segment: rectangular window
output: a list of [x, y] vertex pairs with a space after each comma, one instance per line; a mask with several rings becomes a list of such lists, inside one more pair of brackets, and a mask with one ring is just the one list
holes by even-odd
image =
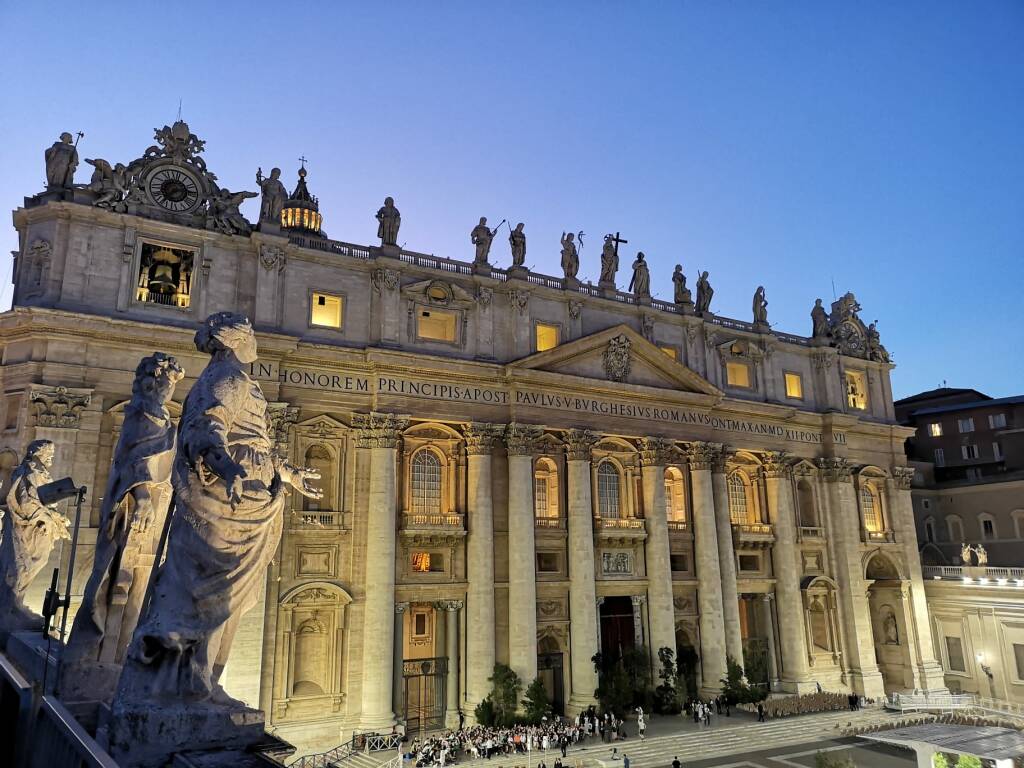
[[560, 326], [552, 324], [536, 323], [535, 330], [536, 351], [540, 352], [555, 348], [560, 342]]
[[863, 371], [846, 371], [845, 376], [847, 399], [847, 404], [849, 408], [857, 410], [866, 410], [868, 406], [867, 381], [866, 375]]
[[973, 460], [979, 458], [978, 446], [974, 444], [961, 445], [962, 454], [962, 458], [966, 460]]
[[761, 561], [759, 555], [751, 555], [741, 554], [739, 557], [739, 570], [745, 572], [755, 572], [760, 571], [760, 565]]
[[984, 519], [982, 522], [982, 537], [987, 540], [990, 540], [995, 538], [994, 524], [992, 520], [988, 519]]
[[310, 324], [314, 326], [326, 327], [338, 329], [342, 328], [342, 317], [343, 301], [342, 297], [314, 292], [311, 301]]
[[431, 554], [428, 552], [413, 552], [411, 558], [411, 568], [413, 572], [430, 572], [431, 568]]
[[419, 339], [440, 341], [454, 343], [456, 339], [457, 322], [458, 316], [456, 312], [444, 310], [420, 308], [417, 314], [417, 335]]
[[412, 634], [414, 638], [422, 639], [429, 636], [429, 626], [427, 613], [423, 612], [415, 612], [412, 617]]
[[945, 466], [944, 452], [944, 448], [936, 448], [934, 451], [934, 460], [935, 466], [940, 467]]
[[558, 554], [554, 552], [537, 552], [537, 569], [538, 573], [557, 573], [560, 571]]
[[173, 247], [157, 243], [141, 242], [140, 259], [136, 293], [137, 302], [153, 303], [186, 310], [191, 306], [193, 269], [197, 250]]
[[989, 425], [991, 429], [1006, 428], [1006, 417], [1005, 413], [998, 413], [996, 414], [990, 414], [988, 417]]
[[958, 419], [958, 428], [960, 433], [969, 433], [974, 431], [974, 421], [972, 417], [967, 417], [969, 418]]
[[686, 554], [670, 554], [671, 571], [676, 572], [686, 572], [689, 570], [688, 565], [688, 558]]
[[941, 437], [943, 433], [942, 424], [938, 422], [928, 424], [928, 432], [931, 437]]
[[946, 635], [945, 639], [948, 663], [950, 671], [959, 672], [966, 672], [966, 669], [961, 638]]
[[785, 382], [786, 397], [793, 399], [803, 399], [802, 384], [802, 378], [799, 373], [787, 372], [784, 374]]
[[1003, 460], [1003, 454], [1001, 448], [1000, 442], [993, 442], [992, 444], [993, 456], [994, 460], [999, 461]]
[[981, 480], [982, 476], [981, 468], [976, 467], [971, 467], [966, 469], [966, 479], [973, 481]]
[[750, 365], [740, 362], [728, 362], [726, 366], [727, 384], [732, 387], [747, 388], [751, 387]]
[[1024, 644], [1014, 643], [1013, 646], [1015, 661], [1017, 680], [1024, 680]]
[[11, 394], [6, 397], [4, 429], [9, 430], [16, 429], [18, 425], [19, 415], [22, 399], [22, 394]]
[[661, 346], [660, 349], [669, 357], [674, 360], [678, 360], [678, 349], [672, 346]]

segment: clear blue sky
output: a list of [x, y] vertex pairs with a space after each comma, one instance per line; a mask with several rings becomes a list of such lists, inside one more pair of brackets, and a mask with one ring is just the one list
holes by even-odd
[[[227, 188], [253, 188], [255, 167], [281, 166], [290, 187], [301, 154], [310, 159], [309, 187], [319, 196], [329, 236], [358, 243], [375, 242], [374, 211], [390, 193], [403, 213], [401, 240], [411, 249], [470, 260], [469, 231], [480, 215], [526, 222], [529, 266], [556, 275], [562, 229], [586, 232], [580, 277], [597, 279], [600, 235], [617, 229], [650, 259], [654, 294], [670, 298], [672, 267], [681, 262], [692, 283], [697, 269], [710, 269], [718, 313], [749, 320], [752, 291], [765, 284], [771, 324], [787, 332], [809, 333], [812, 301], [852, 289], [895, 359], [894, 388], [897, 397], [941, 384], [975, 387], [996, 396], [1024, 393], [1021, 323], [1024, 245], [1024, 2], [766, 2], [264, 3], [12, 2], [0, 3], [3, 161], [0, 204], [10, 211], [43, 185], [42, 151], [64, 130], [85, 132], [80, 155], [128, 162], [152, 143], [152, 128], [173, 122], [181, 97], [184, 117], [207, 144], [206, 161]], [[491, 261], [509, 264], [507, 238], [497, 239]], [[18, 248], [14, 230], [4, 227], [2, 253]], [[9, 256], [0, 265], [0, 280], [11, 273]], [[76, 180], [86, 182], [91, 168], [82, 164]]]

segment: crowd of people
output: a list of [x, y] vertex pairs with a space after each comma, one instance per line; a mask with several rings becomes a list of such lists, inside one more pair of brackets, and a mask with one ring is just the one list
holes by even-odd
[[683, 718], [692, 717], [695, 724], [704, 727], [709, 727], [712, 723], [712, 717], [722, 715], [731, 716], [732, 706], [728, 698], [723, 695], [714, 698], [702, 699], [691, 698], [685, 703], [682, 714]]
[[758, 722], [767, 720], [801, 714], [846, 710], [855, 711], [874, 701], [853, 693], [828, 692], [820, 691], [815, 693], [771, 699], [755, 704], [744, 704], [739, 707], [745, 711], [758, 714]]

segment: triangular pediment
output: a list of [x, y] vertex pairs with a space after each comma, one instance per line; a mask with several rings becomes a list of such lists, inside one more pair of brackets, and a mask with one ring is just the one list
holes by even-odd
[[719, 397], [722, 392], [696, 372], [675, 360], [628, 326], [618, 325], [599, 332], [521, 359], [510, 364], [510, 370], [539, 371], [616, 383], [645, 386]]

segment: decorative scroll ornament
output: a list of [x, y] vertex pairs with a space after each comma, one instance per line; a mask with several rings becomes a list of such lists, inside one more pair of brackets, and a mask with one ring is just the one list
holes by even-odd
[[280, 453], [286, 453], [290, 435], [290, 429], [297, 423], [300, 409], [296, 406], [292, 406], [286, 403], [268, 403], [266, 412], [268, 425], [268, 432], [275, 445], [275, 449]]
[[603, 365], [607, 378], [612, 381], [621, 382], [628, 377], [631, 366], [631, 358], [630, 354], [631, 342], [625, 335], [620, 335], [611, 339], [603, 355]]
[[284, 249], [278, 246], [272, 245], [262, 245], [260, 248], [260, 260], [263, 267], [269, 271], [280, 271], [284, 269], [286, 262], [286, 254]]
[[790, 473], [790, 467], [788, 463], [788, 455], [786, 451], [769, 451], [761, 454], [762, 466], [765, 477], [770, 478], [782, 478], [786, 476]]
[[893, 481], [896, 487], [900, 490], [909, 490], [916, 472], [915, 468], [903, 466], [893, 467], [892, 472]]
[[489, 307], [491, 303], [493, 295], [493, 289], [485, 286], [480, 286], [477, 290], [476, 297], [478, 304], [483, 307]]
[[45, 278], [50, 267], [52, 248], [49, 242], [43, 239], [36, 239], [26, 251], [25, 256], [25, 264], [21, 271], [25, 276], [23, 284], [24, 297], [28, 298], [42, 294], [45, 289]]
[[81, 412], [91, 403], [91, 395], [87, 393], [73, 393], [65, 386], [49, 387], [34, 386], [30, 394], [30, 401], [36, 412], [36, 425], [42, 427], [69, 428], [77, 428], [80, 423]]
[[510, 304], [519, 314], [524, 314], [528, 308], [530, 296], [530, 291], [514, 290], [508, 292]]
[[583, 304], [582, 301], [570, 300], [568, 304], [568, 310], [570, 318], [574, 320], [579, 318]]

